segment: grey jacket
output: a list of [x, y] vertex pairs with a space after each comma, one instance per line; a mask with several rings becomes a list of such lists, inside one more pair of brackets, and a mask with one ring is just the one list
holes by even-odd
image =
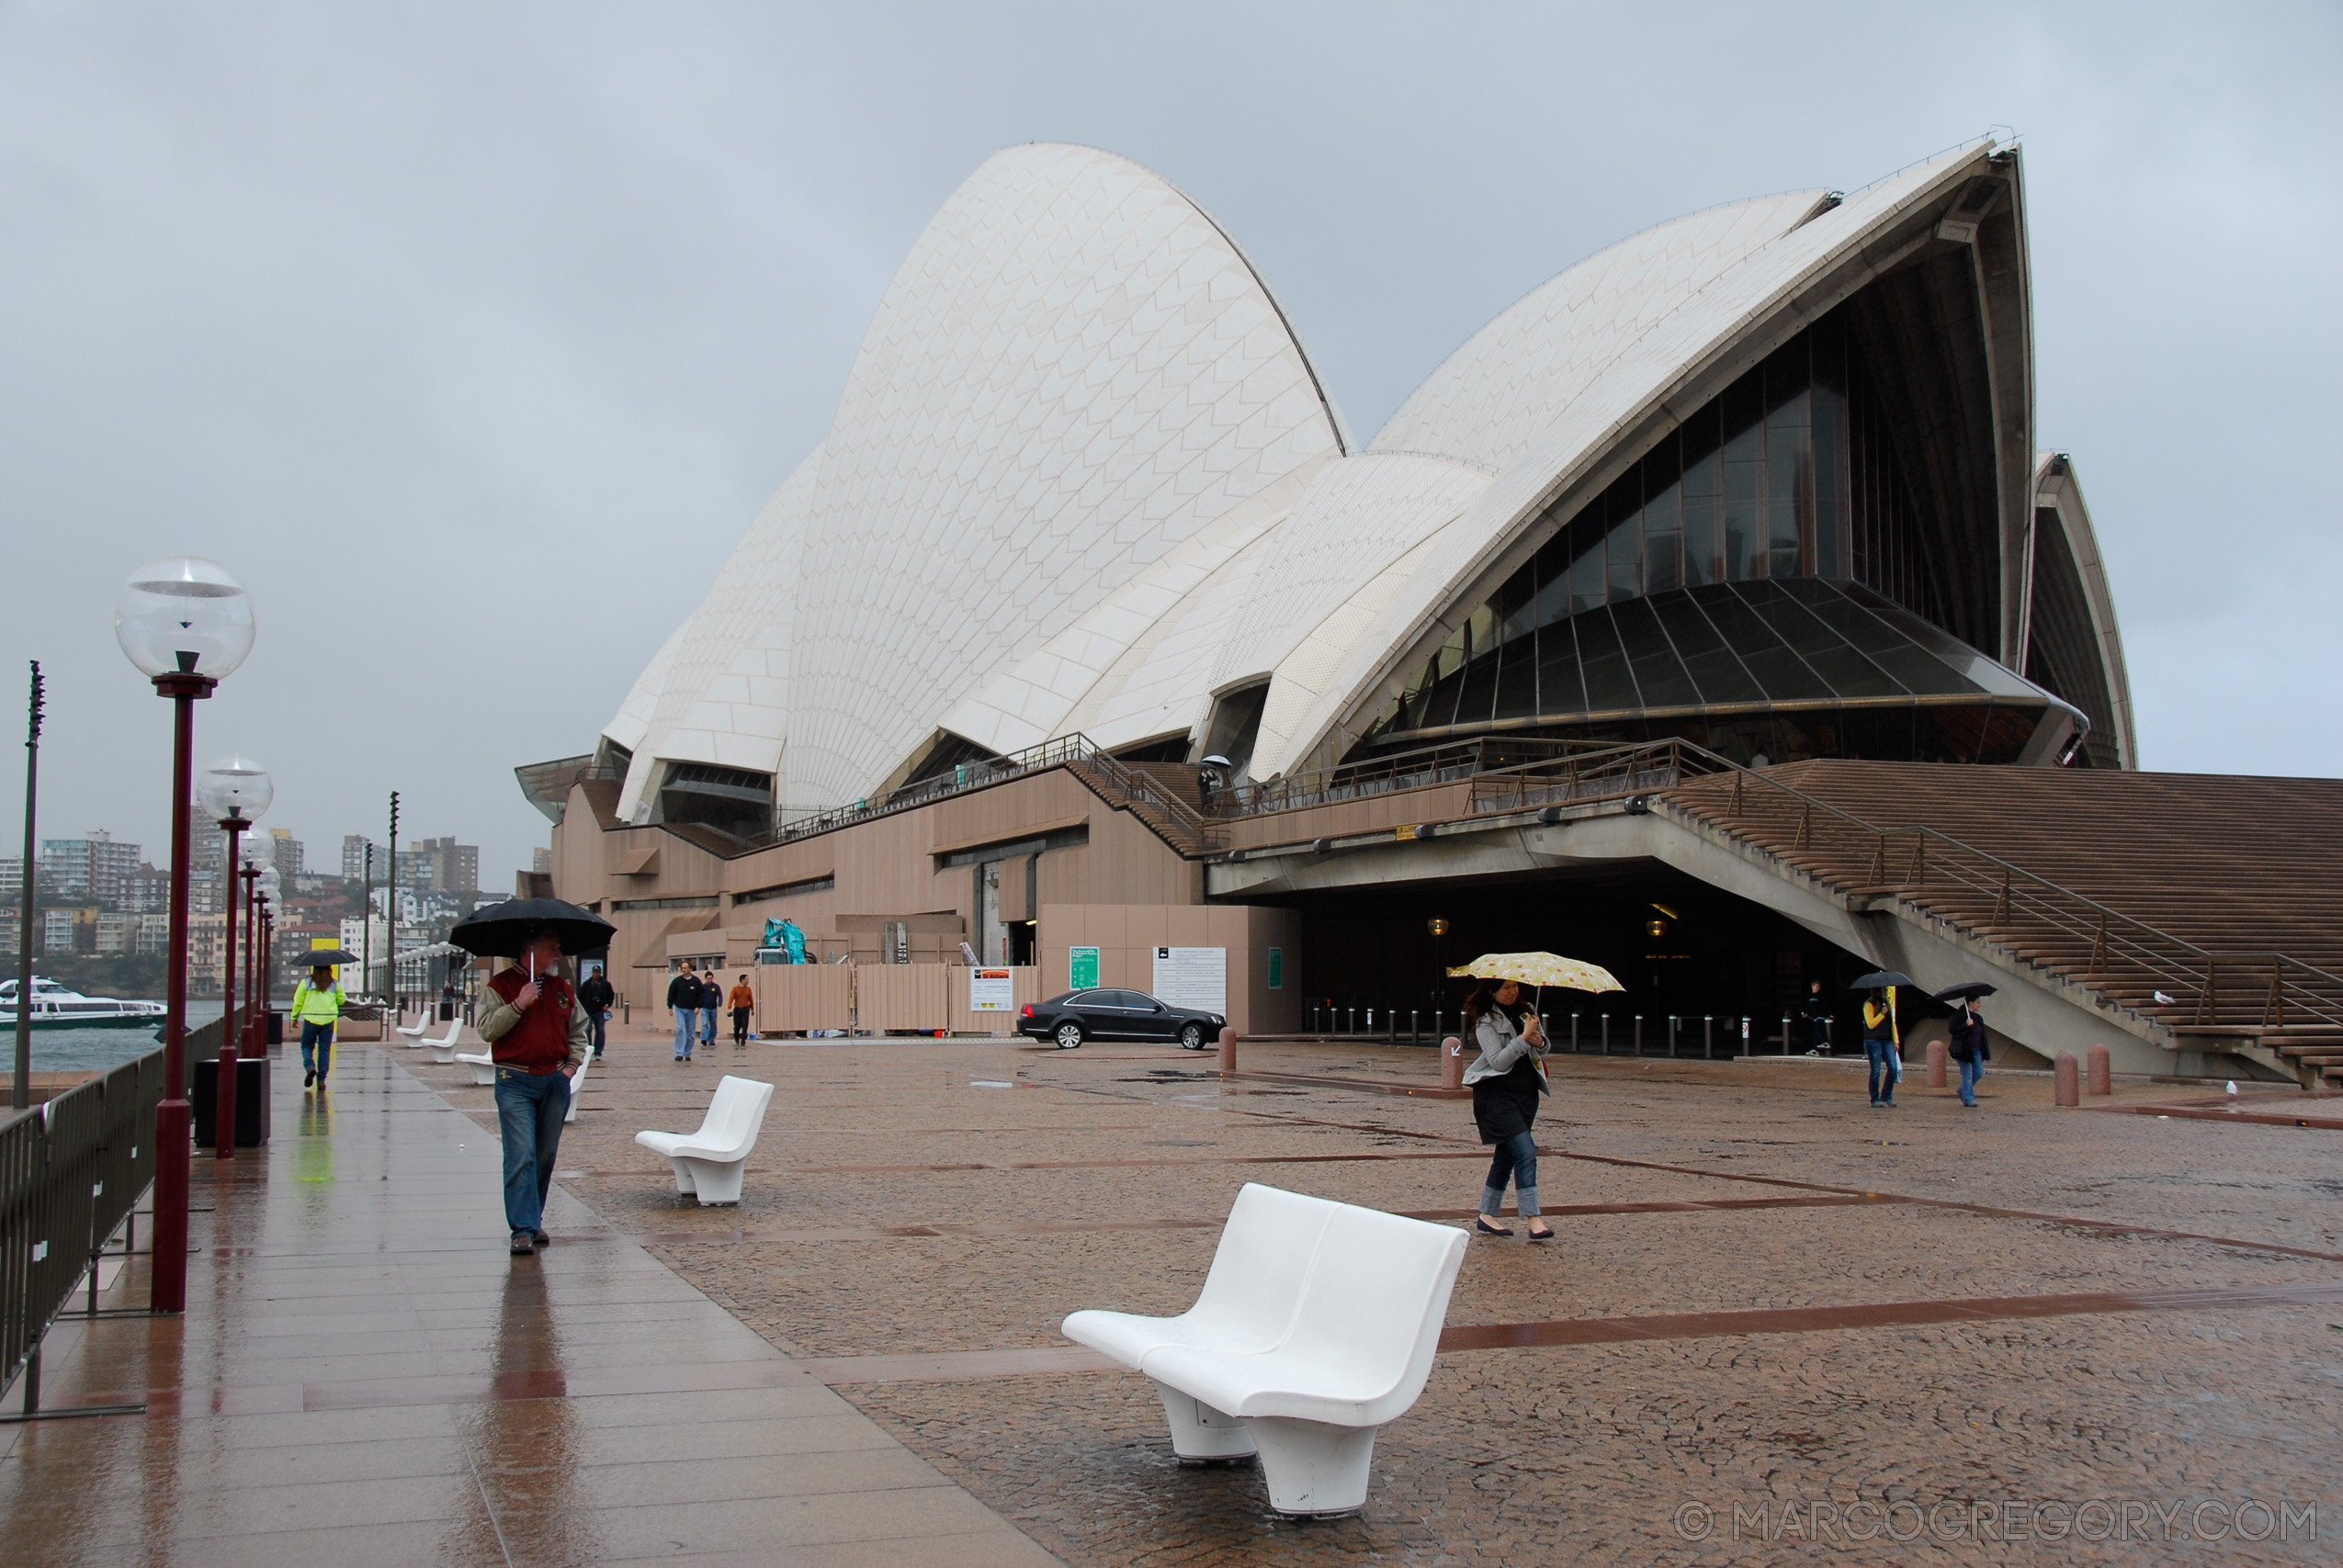
[[[1524, 1057], [1534, 1060], [1543, 1058], [1548, 1047], [1534, 1044], [1515, 1029], [1509, 1015], [1495, 1007], [1481, 1018], [1474, 1034], [1480, 1055], [1465, 1074], [1464, 1081], [1468, 1087], [1485, 1078], [1500, 1077], [1511, 1072]], [[1551, 1093], [1550, 1086], [1540, 1074], [1540, 1092]]]

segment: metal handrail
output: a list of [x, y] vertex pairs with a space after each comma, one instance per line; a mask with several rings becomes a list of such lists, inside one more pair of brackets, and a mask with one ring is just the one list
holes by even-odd
[[87, 1276], [94, 1281], [101, 1247], [129, 1217], [137, 1198], [152, 1181], [155, 1165], [154, 1127], [164, 1085], [164, 1055], [159, 1049], [0, 1123], [0, 1382], [25, 1376], [27, 1412], [38, 1412], [39, 1345], [49, 1325]]
[[[1233, 786], [1215, 800], [1214, 814], [1229, 817], [1264, 815], [1435, 785], [1520, 766], [1534, 766], [1565, 757], [1620, 750], [1618, 743], [1542, 739], [1505, 740], [1478, 738]], [[1506, 761], [1494, 768], [1486, 765], [1492, 750], [1500, 755], [1545, 752], [1524, 762]]]
[[998, 758], [956, 765], [953, 771], [855, 804], [797, 818], [749, 840], [753, 849], [788, 842], [1057, 768], [1087, 770], [1122, 807], [1144, 806], [1166, 818], [1160, 826], [1192, 840], [1200, 850], [1215, 837], [1194, 807], [1077, 733]]
[[[2343, 979], [2279, 953], [2217, 954], [1931, 828], [1917, 825], [1884, 829], [1777, 779], [1727, 763], [1737, 775], [1726, 820], [1749, 815], [1752, 788], [1767, 792], [1798, 813], [1789, 853], [1869, 860], [1862, 882], [1818, 873], [1819, 879], [1844, 891], [1886, 892], [1965, 931], [1975, 931], [2019, 957], [2005, 922], [2030, 919], [2077, 947], [2088, 943], [2088, 959], [2081, 965], [2043, 957], [2025, 959], [2035, 967], [2073, 978], [2112, 998], [2123, 1010], [2168, 1027], [2215, 1026], [2220, 1022], [2219, 976], [2223, 966], [2250, 965], [2268, 974], [2271, 981], [2260, 1003], [2264, 1027], [2281, 1026], [2290, 1005], [2327, 1026], [2343, 1027]], [[1924, 892], [1930, 880], [1950, 884], [1977, 898], [1991, 897], [1996, 933], [1970, 919], [1936, 915]], [[2117, 995], [2115, 984], [2127, 970], [2138, 978], [2129, 990], [2169, 991], [2177, 999], [2155, 1013]]]

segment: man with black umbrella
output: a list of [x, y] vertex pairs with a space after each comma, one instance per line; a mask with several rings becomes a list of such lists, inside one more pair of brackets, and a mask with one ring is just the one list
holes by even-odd
[[541, 1224], [570, 1100], [570, 1077], [584, 1058], [590, 1034], [590, 1019], [568, 980], [558, 972], [563, 946], [559, 932], [546, 929], [530, 938], [516, 964], [492, 976], [486, 987], [489, 994], [475, 1025], [494, 1058], [494, 1095], [503, 1145], [504, 1201], [514, 1256], [529, 1255], [550, 1241]]

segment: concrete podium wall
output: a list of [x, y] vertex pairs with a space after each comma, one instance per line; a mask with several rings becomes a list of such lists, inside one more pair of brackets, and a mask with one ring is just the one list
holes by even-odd
[[[1291, 1033], [1300, 1025], [1300, 921], [1296, 911], [1252, 906], [1044, 904], [1036, 926], [1040, 996], [1055, 996], [1070, 989], [1070, 950], [1076, 945], [1100, 948], [1100, 985], [1152, 992], [1154, 949], [1160, 946], [1217, 946], [1227, 949], [1227, 1017], [1240, 1035]], [[1283, 950], [1281, 986], [1273, 991], [1268, 985], [1268, 950], [1273, 946]]]

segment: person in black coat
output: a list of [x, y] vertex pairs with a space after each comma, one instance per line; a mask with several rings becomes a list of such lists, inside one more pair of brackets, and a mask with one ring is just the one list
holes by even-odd
[[605, 1053], [606, 1023], [616, 1000], [616, 991], [608, 980], [605, 969], [598, 968], [578, 987], [578, 1000], [587, 1012], [590, 1023], [592, 1056], [597, 1061]]
[[689, 1062], [692, 1054], [699, 999], [699, 982], [689, 963], [685, 963], [671, 981], [666, 998], [675, 1021], [674, 1059], [678, 1062]]
[[1964, 1107], [1976, 1108], [1976, 1087], [1989, 1055], [1986, 1029], [1972, 998], [1964, 999], [1954, 1010], [1950, 1032], [1949, 1055], [1959, 1067], [1959, 1096]]
[[1464, 1009], [1467, 1029], [1480, 1054], [1464, 1077], [1473, 1092], [1476, 1122], [1482, 1143], [1496, 1146], [1474, 1226], [1479, 1235], [1504, 1236], [1513, 1233], [1497, 1222], [1509, 1179], [1515, 1190], [1517, 1211], [1527, 1224], [1530, 1241], [1549, 1241], [1554, 1234], [1540, 1216], [1534, 1125], [1542, 1095], [1552, 1092], [1542, 1063], [1547, 1046], [1536, 1013], [1523, 1009], [1521, 1022], [1516, 1021], [1521, 987], [1511, 980], [1493, 986], [1484, 980]]

